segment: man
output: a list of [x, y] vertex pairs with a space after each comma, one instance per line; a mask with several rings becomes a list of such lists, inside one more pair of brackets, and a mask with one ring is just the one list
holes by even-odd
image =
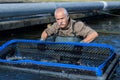
[[54, 15], [56, 20], [56, 22], [50, 27], [49, 27], [42, 32], [41, 36], [41, 40], [45, 40], [49, 37], [51, 36], [55, 36], [56, 34], [55, 41], [65, 41], [80, 42], [86, 42], [88, 43], [94, 40], [98, 35], [98, 33], [94, 30], [87, 26], [81, 21], [77, 22], [69, 17], [69, 15], [65, 8], [57, 8], [55, 11]]

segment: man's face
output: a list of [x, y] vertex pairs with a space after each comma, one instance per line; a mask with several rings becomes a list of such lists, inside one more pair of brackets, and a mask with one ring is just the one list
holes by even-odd
[[64, 28], [68, 25], [68, 21], [69, 17], [66, 15], [65, 14], [65, 13], [61, 11], [62, 12], [57, 13], [55, 16], [57, 23], [60, 27], [60, 28]]

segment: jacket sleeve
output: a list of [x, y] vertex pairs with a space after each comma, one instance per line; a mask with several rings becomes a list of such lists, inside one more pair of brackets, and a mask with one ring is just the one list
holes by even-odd
[[57, 23], [54, 23], [53, 25], [45, 29], [46, 32], [48, 36], [52, 36], [51, 35], [56, 33], [58, 29]]
[[74, 29], [76, 33], [77, 37], [78, 36], [86, 37], [87, 35], [92, 33], [96, 31], [94, 30], [90, 27], [86, 25], [84, 25], [86, 24], [80, 21], [76, 23]]

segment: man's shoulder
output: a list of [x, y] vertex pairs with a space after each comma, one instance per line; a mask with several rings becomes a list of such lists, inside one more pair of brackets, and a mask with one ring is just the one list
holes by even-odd
[[55, 27], [58, 26], [57, 22], [55, 22], [51, 25]]
[[78, 24], [83, 24], [84, 22], [80, 20], [75, 22]]
[[84, 24], [84, 22], [80, 20], [77, 20], [71, 19], [71, 22], [77, 24]]
[[48, 28], [57, 29], [60, 27], [58, 26], [57, 22], [55, 22], [51, 24], [50, 25]]
[[74, 26], [83, 26], [84, 24], [84, 22], [79, 20], [80, 21], [75, 21], [74, 24]]

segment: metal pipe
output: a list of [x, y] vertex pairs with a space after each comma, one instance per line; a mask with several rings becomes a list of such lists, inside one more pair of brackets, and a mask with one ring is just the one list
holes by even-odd
[[77, 12], [84, 11], [99, 10], [107, 10], [116, 9], [120, 9], [120, 2], [110, 2], [100, 1], [98, 2], [49, 2], [33, 3], [20, 3], [0, 4], [0, 17], [5, 17], [20, 16], [26, 16], [30, 15], [43, 14], [53, 14], [55, 9], [59, 7], [65, 7], [68, 11], [69, 12]]

